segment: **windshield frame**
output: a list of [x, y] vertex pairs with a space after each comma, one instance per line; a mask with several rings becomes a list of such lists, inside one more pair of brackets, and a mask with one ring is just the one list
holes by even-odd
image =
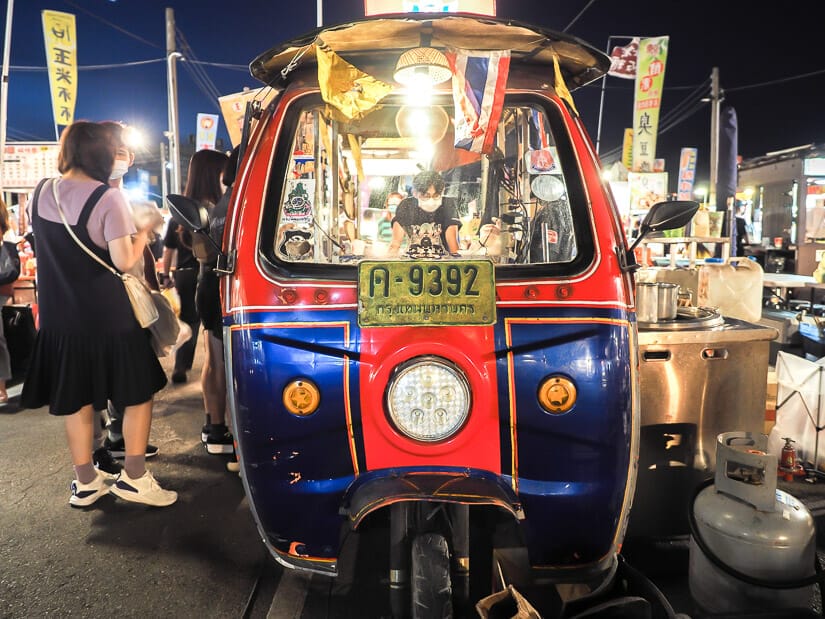
[[[595, 232], [581, 162], [558, 100], [538, 93], [521, 92], [506, 95], [504, 107], [533, 106], [543, 111], [551, 129], [564, 175], [573, 226], [577, 254], [570, 262], [522, 264], [495, 264], [495, 279], [507, 280], [525, 278], [566, 278], [578, 276], [588, 269], [596, 257]], [[256, 250], [262, 267], [273, 276], [294, 279], [314, 279], [350, 281], [357, 280], [357, 262], [343, 264], [287, 261], [279, 258], [274, 249], [283, 192], [287, 177], [286, 171], [292, 160], [291, 148], [301, 114], [312, 107], [325, 105], [318, 91], [298, 95], [287, 101], [277, 132], [278, 138], [267, 173], [268, 177]], [[389, 95], [385, 101], [387, 105], [404, 104], [399, 96]], [[277, 122], [273, 116], [266, 122]], [[268, 112], [275, 115], [275, 109]]]

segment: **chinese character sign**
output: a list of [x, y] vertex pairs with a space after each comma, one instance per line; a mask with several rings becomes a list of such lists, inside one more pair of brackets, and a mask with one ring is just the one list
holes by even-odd
[[74, 14], [45, 10], [42, 14], [42, 19], [53, 112], [56, 125], [67, 125], [73, 122], [76, 101], [77, 85], [77, 52], [75, 18]]
[[209, 149], [215, 149], [217, 131], [219, 116], [216, 114], [210, 114], [198, 113], [197, 119], [196, 150]]
[[615, 46], [611, 52], [611, 65], [608, 74], [617, 77], [627, 79], [635, 79], [637, 71], [637, 67], [639, 43], [639, 38], [633, 38], [629, 44], [625, 46]]
[[649, 172], [653, 170], [656, 142], [668, 44], [668, 36], [642, 39], [639, 45], [638, 68], [635, 81], [633, 163], [632, 170], [636, 172]]
[[682, 148], [680, 156], [679, 177], [677, 191], [677, 198], [680, 200], [693, 200], [693, 189], [695, 177], [697, 154], [697, 148]]

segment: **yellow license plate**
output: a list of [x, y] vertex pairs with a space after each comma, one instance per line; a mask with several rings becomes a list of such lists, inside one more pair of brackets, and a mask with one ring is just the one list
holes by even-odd
[[496, 321], [494, 266], [490, 260], [421, 260], [417, 261], [361, 261], [358, 270], [359, 327], [438, 325], [490, 325]]

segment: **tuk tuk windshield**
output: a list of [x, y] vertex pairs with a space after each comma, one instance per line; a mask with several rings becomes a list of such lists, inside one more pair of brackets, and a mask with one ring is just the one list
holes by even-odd
[[380, 105], [356, 121], [338, 116], [315, 97], [310, 104], [293, 111], [286, 127], [293, 140], [290, 156], [275, 168], [272, 188], [280, 191], [272, 233], [271, 256], [279, 263], [356, 264], [362, 259], [394, 259], [454, 257], [488, 258], [498, 265], [566, 264], [575, 262], [589, 233], [587, 215], [572, 209], [568, 194], [571, 184], [581, 188], [577, 167], [568, 159], [563, 167], [557, 138], [569, 145], [567, 134], [558, 137], [552, 126], [564, 128], [558, 118], [552, 123], [547, 114], [561, 115], [555, 105], [507, 102], [484, 155], [455, 144], [452, 100], [444, 97], [437, 104], [413, 105], [400, 102]]

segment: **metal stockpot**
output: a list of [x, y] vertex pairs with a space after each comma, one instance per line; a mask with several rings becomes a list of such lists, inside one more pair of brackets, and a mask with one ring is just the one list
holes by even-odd
[[637, 318], [638, 322], [653, 323], [666, 320], [676, 319], [679, 294], [679, 286], [673, 283], [665, 282], [636, 282], [636, 298]]

